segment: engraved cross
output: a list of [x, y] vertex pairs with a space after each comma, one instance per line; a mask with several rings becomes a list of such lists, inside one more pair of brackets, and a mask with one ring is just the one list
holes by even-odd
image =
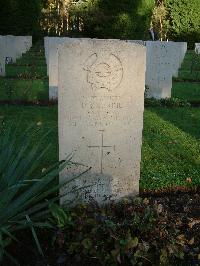
[[110, 146], [104, 145], [104, 130], [99, 130], [100, 133], [101, 131], [101, 145], [97, 146], [98, 145], [94, 146], [88, 146], [88, 148], [99, 148], [101, 151], [101, 164], [100, 162], [101, 175], [103, 172], [103, 157], [104, 149], [109, 148], [113, 148], [114, 152], [115, 150], [115, 146]]

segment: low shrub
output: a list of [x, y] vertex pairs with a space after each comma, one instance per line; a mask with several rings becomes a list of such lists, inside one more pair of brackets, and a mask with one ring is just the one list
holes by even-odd
[[9, 257], [15, 265], [17, 263], [16, 259], [9, 254], [7, 250], [12, 241], [18, 242], [15, 236], [16, 232], [22, 230], [29, 228], [33, 235], [37, 247], [40, 255], [44, 256], [35, 230], [38, 227], [43, 228], [51, 226], [47, 221], [48, 214], [50, 213], [48, 207], [51, 202], [58, 200], [57, 193], [59, 189], [58, 175], [60, 170], [68, 164], [72, 164], [70, 158], [62, 163], [57, 163], [48, 169], [40, 169], [41, 163], [48, 151], [49, 146], [43, 149], [41, 144], [48, 133], [35, 145], [31, 145], [31, 140], [41, 124], [38, 124], [29, 128], [20, 136], [18, 134], [18, 128], [15, 128], [11, 125], [5, 127], [4, 124], [0, 129], [0, 265], [4, 256]]
[[171, 98], [161, 99], [149, 98], [145, 98], [145, 107], [159, 107], [163, 106], [168, 107], [190, 107], [191, 105], [188, 101], [179, 99], [177, 98]]
[[100, 207], [95, 203], [87, 205], [80, 205], [74, 209], [66, 213], [65, 218], [62, 211], [58, 212], [59, 206], [56, 211], [55, 205], [53, 213], [54, 221], [58, 226], [58, 230], [54, 239], [54, 250], [56, 245], [65, 252], [66, 260], [62, 265], [65, 265], [69, 258], [73, 261], [74, 265], [180, 265], [184, 257], [183, 246], [178, 236], [178, 231], [172, 226], [168, 224], [167, 214], [164, 210], [162, 205], [157, 203], [151, 205], [149, 199], [135, 198], [126, 199], [116, 204], [111, 204], [104, 207]]

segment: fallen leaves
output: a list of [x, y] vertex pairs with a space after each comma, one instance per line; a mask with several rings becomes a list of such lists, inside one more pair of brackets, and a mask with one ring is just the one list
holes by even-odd
[[190, 229], [191, 228], [192, 229], [194, 225], [199, 224], [200, 224], [200, 219], [189, 219], [191, 220], [188, 224]]
[[194, 245], [195, 241], [195, 238], [193, 237], [192, 236], [191, 240], [188, 241], [189, 246], [190, 245]]
[[192, 183], [192, 177], [191, 179], [190, 177], [186, 179], [187, 184], [188, 183]]
[[158, 214], [161, 214], [163, 211], [163, 205], [161, 204], [157, 204], [159, 205], [155, 205], [156, 210]]
[[37, 126], [41, 126], [42, 124], [42, 122], [40, 120], [38, 123], [37, 121]]

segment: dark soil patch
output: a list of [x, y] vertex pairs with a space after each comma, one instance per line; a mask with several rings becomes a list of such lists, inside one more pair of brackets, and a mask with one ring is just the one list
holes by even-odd
[[[41, 231], [37, 231], [45, 255], [45, 259], [41, 259], [37, 254], [35, 246], [30, 232], [23, 232], [18, 235], [21, 244], [16, 243], [10, 248], [9, 252], [18, 259], [21, 266], [48, 266], [75, 266], [81, 265], [85, 266], [112, 265], [121, 265], [126, 266], [131, 264], [128, 257], [130, 254], [125, 252], [124, 256], [118, 257], [115, 263], [111, 264], [100, 261], [99, 257], [94, 255], [85, 246], [74, 252], [69, 253], [69, 246], [73, 242], [78, 246], [86, 237], [95, 243], [100, 238], [99, 246], [103, 245], [104, 251], [104, 256], [110, 255], [112, 250], [116, 245], [116, 239], [126, 231], [132, 230], [139, 240], [149, 246], [149, 252], [151, 252], [151, 256], [142, 261], [144, 265], [183, 265], [187, 266], [194, 265], [200, 265], [200, 193], [196, 191], [183, 193], [179, 192], [151, 195], [151, 197], [142, 196], [141, 203], [125, 202], [119, 206], [114, 204], [103, 209], [98, 207], [94, 202], [88, 207], [83, 207], [73, 211], [75, 221], [75, 228], [66, 228], [63, 230]], [[147, 219], [144, 224], [144, 229], [139, 229], [140, 225], [147, 215], [147, 211], [152, 207], [156, 210], [157, 219], [151, 229]], [[169, 264], [161, 264], [159, 259], [165, 247], [169, 252], [168, 256], [172, 256], [172, 260], [169, 260]], [[142, 219], [138, 226], [134, 229], [131, 224], [135, 214], [141, 215]], [[173, 257], [173, 253], [177, 248], [183, 251], [184, 258], [180, 259]], [[116, 222], [117, 229], [120, 226], [120, 231], [111, 227], [107, 229], [105, 221]], [[99, 225], [106, 231], [96, 231], [95, 235], [95, 239], [92, 238], [93, 232]], [[6, 259], [2, 266], [9, 266], [14, 265]], [[110, 242], [107, 236], [108, 231], [110, 234], [110, 238], [116, 238]], [[93, 244], [89, 249], [93, 250], [99, 248]], [[94, 217], [101, 222], [94, 222]]]

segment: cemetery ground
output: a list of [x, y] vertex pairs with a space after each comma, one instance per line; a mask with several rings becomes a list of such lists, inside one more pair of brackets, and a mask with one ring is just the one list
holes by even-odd
[[[39, 229], [36, 224], [31, 226], [32, 232], [36, 232], [36, 237], [32, 238], [31, 230], [18, 232], [16, 236], [19, 242], [13, 241], [7, 251], [22, 265], [188, 265], [199, 265], [200, 259], [200, 229], [199, 208], [200, 198], [199, 194], [200, 176], [200, 90], [198, 60], [192, 52], [188, 52], [179, 72], [179, 77], [174, 79], [172, 94], [173, 99], [163, 103], [159, 101], [151, 102], [151, 106], [145, 108], [144, 121], [140, 187], [141, 196], [133, 199], [125, 199], [117, 204], [99, 207], [93, 200], [89, 206], [84, 204], [65, 212], [56, 205], [50, 207], [51, 213], [50, 228]], [[41, 140], [41, 151], [50, 143], [50, 148], [41, 160], [36, 170], [36, 174], [41, 172], [58, 161], [58, 140], [57, 105], [51, 105], [44, 106], [48, 97], [48, 81], [46, 77], [43, 49], [32, 50], [21, 58], [19, 64], [7, 66], [7, 77], [0, 80], [2, 102], [0, 106], [0, 123], [3, 128], [10, 124], [17, 127], [17, 135], [20, 136], [30, 124], [34, 124], [35, 132], [31, 137], [31, 146], [36, 145], [49, 130], [49, 134]], [[13, 265], [14, 262], [5, 257], [4, 265]]]
[[[53, 228], [40, 230], [35, 227], [42, 249], [45, 255], [45, 260], [37, 255], [35, 243], [29, 231], [17, 234], [20, 243], [14, 243], [8, 250], [22, 265], [111, 265], [119, 264], [124, 265], [131, 264], [130, 260], [141, 262], [146, 265], [198, 265], [200, 231], [199, 224], [199, 191], [183, 194], [170, 190], [163, 195], [145, 195], [133, 201], [126, 200], [118, 206], [112, 205], [104, 209], [93, 204], [89, 206], [81, 206], [66, 215], [60, 213], [58, 217], [54, 212]], [[193, 186], [198, 183], [198, 148], [199, 132], [196, 126], [199, 122], [199, 110], [195, 108], [154, 108], [145, 109], [145, 119], [143, 152], [142, 167], [141, 188], [154, 190], [172, 186], [172, 178], [175, 186]], [[41, 163], [38, 172], [51, 164], [58, 159], [57, 130], [57, 107], [9, 106], [1, 106], [1, 121], [17, 124], [21, 115], [21, 126], [18, 131], [20, 136], [31, 120], [35, 126], [37, 134], [33, 138], [33, 143], [37, 143], [46, 132], [50, 130], [50, 135], [42, 142], [45, 148], [50, 141], [52, 144], [50, 150]], [[183, 173], [189, 169], [193, 171], [183, 177]], [[145, 174], [146, 168], [148, 176], [152, 177], [149, 181]], [[5, 265], [14, 265], [8, 261], [5, 261]], [[175, 179], [172, 173], [179, 173]]]

